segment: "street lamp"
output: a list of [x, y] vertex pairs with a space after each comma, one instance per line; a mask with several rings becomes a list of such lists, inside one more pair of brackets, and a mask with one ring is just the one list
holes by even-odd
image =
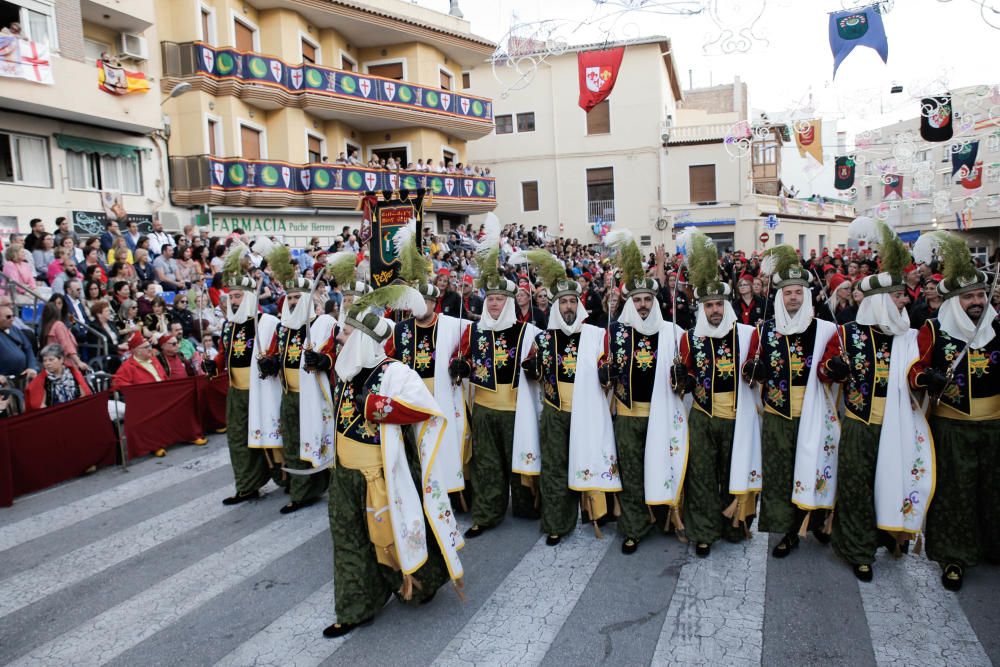
[[184, 81], [177, 84], [161, 102], [161, 106], [168, 100], [184, 94], [192, 90], [192, 85], [188, 82]]

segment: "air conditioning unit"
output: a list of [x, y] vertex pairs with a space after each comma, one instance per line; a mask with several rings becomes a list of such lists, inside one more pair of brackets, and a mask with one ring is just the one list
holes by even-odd
[[146, 38], [140, 35], [132, 33], [120, 33], [120, 42], [119, 55], [128, 58], [135, 60], [148, 60], [148, 47]]

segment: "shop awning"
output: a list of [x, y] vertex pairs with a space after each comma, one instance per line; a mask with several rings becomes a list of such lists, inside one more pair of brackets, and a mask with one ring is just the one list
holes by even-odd
[[138, 151], [149, 151], [149, 148], [101, 141], [64, 134], [55, 134], [57, 146], [62, 149], [81, 153], [96, 154], [112, 157], [122, 157], [134, 159]]

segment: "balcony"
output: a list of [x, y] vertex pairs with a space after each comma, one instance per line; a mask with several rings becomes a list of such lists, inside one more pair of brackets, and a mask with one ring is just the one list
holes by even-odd
[[489, 212], [496, 207], [495, 182], [493, 178], [402, 171], [391, 172], [337, 164], [316, 164], [296, 165], [285, 162], [236, 158], [219, 158], [204, 156], [170, 157], [171, 199], [177, 205], [212, 205], [273, 207], [302, 206], [321, 208], [355, 208], [360, 195], [367, 191], [427, 188], [430, 196], [425, 208], [430, 211], [472, 214]]
[[290, 65], [277, 58], [239, 51], [229, 47], [214, 47], [198, 42], [180, 44], [164, 42], [162, 46], [164, 74], [160, 82], [165, 93], [184, 80], [195, 88], [213, 95], [231, 95], [261, 109], [300, 108], [319, 118], [340, 120], [362, 131], [376, 131], [415, 126], [435, 128], [461, 139], [472, 140], [488, 135], [493, 129], [493, 110], [491, 100], [426, 86], [317, 65]]
[[593, 225], [599, 223], [605, 223], [612, 224], [615, 220], [615, 207], [614, 200], [593, 200], [588, 202], [587, 206], [588, 214], [588, 224]]

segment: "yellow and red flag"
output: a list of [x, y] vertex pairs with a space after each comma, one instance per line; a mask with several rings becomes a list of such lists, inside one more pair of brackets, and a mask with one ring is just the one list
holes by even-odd
[[98, 61], [98, 81], [100, 89], [111, 94], [122, 95], [139, 92], [148, 92], [150, 88], [149, 83], [144, 73], [129, 71], [119, 66], [103, 61]]
[[822, 119], [812, 119], [814, 120], [796, 121], [794, 125], [796, 142], [801, 157], [805, 157], [806, 153], [810, 155], [822, 166], [823, 162], [822, 135], [821, 127]]

